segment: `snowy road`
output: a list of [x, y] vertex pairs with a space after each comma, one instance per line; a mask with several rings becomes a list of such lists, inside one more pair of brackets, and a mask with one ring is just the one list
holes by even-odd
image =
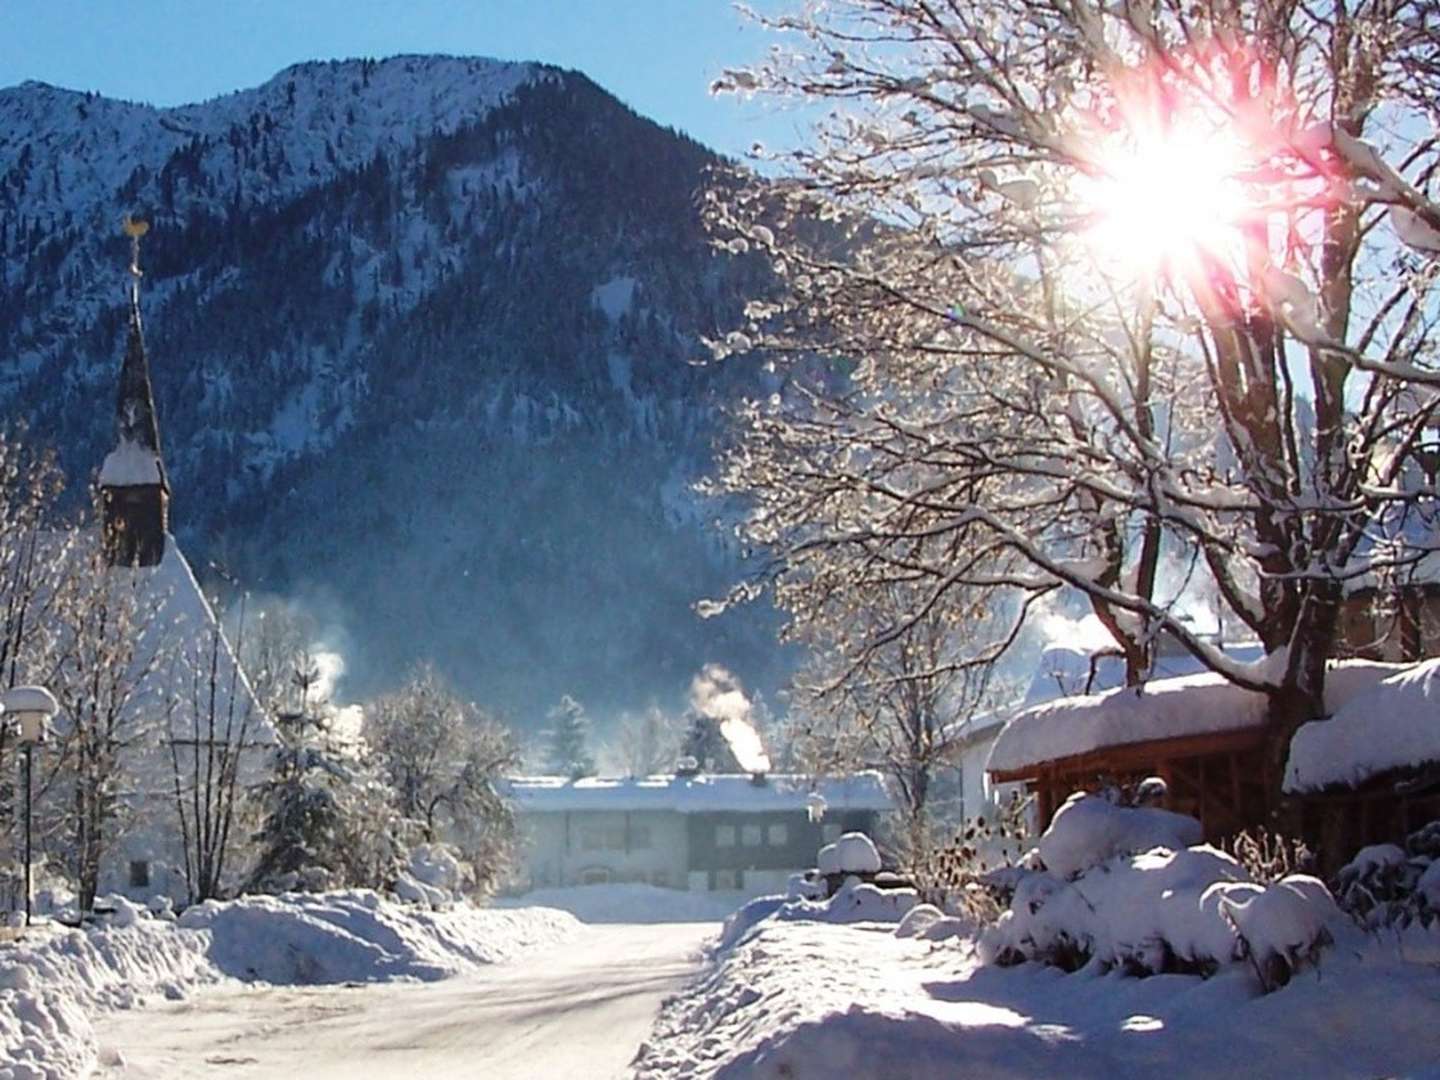
[[104, 1078], [269, 1077], [307, 1080], [459, 1077], [512, 1078], [560, 1077], [593, 1080], [628, 1075], [627, 1065], [650, 1028], [663, 998], [679, 989], [700, 964], [699, 947], [718, 932], [717, 923], [595, 926], [560, 948], [530, 954], [519, 961], [436, 983], [207, 991], [188, 1001], [106, 1016], [96, 1024], [104, 1064], [96, 1075]]

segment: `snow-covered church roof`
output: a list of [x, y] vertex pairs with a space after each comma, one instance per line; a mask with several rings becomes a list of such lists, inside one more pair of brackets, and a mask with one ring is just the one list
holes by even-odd
[[663, 775], [638, 778], [586, 778], [574, 781], [561, 777], [514, 777], [507, 782], [508, 795], [521, 813], [546, 813], [588, 811], [636, 812], [641, 811], [666, 811], [684, 814], [723, 812], [761, 812], [807, 810], [813, 794], [821, 795], [828, 811], [888, 811], [893, 807], [878, 773], [864, 772], [844, 776], [817, 778], [800, 775], [772, 775], [758, 780], [749, 775], [705, 774], [690, 776]]
[[[1266, 720], [1266, 695], [1239, 687], [1213, 671], [1151, 681], [1139, 687], [1114, 689], [1100, 694], [1062, 698], [1020, 711], [1008, 722], [995, 742], [987, 767], [992, 773], [1013, 775], [1021, 770], [1103, 749], [1170, 738], [1237, 731], [1261, 727]], [[1351, 659], [1332, 664], [1326, 683], [1326, 708], [1334, 711], [1404, 666]]]

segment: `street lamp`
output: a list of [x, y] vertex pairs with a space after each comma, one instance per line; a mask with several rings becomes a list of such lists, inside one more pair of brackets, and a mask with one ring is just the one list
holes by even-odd
[[32, 793], [33, 753], [35, 745], [45, 741], [49, 732], [49, 722], [59, 709], [55, 698], [47, 689], [37, 686], [19, 686], [0, 693], [0, 710], [13, 726], [24, 752], [25, 794], [25, 926], [30, 926], [32, 911]]

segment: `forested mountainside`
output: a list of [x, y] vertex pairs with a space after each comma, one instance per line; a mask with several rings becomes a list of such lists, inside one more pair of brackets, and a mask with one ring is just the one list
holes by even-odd
[[726, 401], [775, 389], [749, 364], [706, 365], [700, 338], [730, 320], [763, 271], [707, 248], [696, 195], [714, 158], [704, 147], [637, 116], [582, 75], [541, 66], [441, 57], [300, 64], [261, 87], [197, 105], [162, 110], [31, 83], [0, 91], [0, 409], [55, 445], [77, 487], [91, 479], [112, 438], [114, 385], [122, 342], [128, 240], [118, 230], [123, 213], [145, 216], [143, 312], [179, 539], [198, 567], [221, 565], [252, 590], [308, 600], [345, 648], [351, 697], [397, 682], [411, 662], [429, 657], [468, 693], [527, 723], [568, 691], [596, 712], [675, 700], [703, 662], [721, 662], [763, 690], [779, 685], [785, 662], [773, 644], [774, 615], [760, 607], [701, 622], [690, 604], [735, 580], [740, 556], [688, 485], [708, 467]]

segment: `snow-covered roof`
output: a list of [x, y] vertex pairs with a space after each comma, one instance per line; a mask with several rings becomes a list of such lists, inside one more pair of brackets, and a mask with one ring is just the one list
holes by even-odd
[[1440, 657], [1417, 664], [1389, 676], [1338, 708], [1329, 719], [1313, 721], [1302, 726], [1292, 739], [1283, 788], [1291, 792], [1313, 791], [1333, 785], [1357, 786], [1375, 776], [1393, 769], [1440, 762]]
[[100, 486], [111, 487], [154, 485], [162, 483], [162, 467], [157, 453], [132, 441], [126, 440], [121, 442], [105, 457], [99, 476]]
[[683, 814], [718, 812], [757, 812], [806, 810], [812, 792], [823, 797], [828, 813], [855, 810], [887, 811], [893, 807], [878, 773], [864, 772], [841, 777], [814, 778], [801, 775], [770, 775], [758, 783], [748, 775], [655, 776], [639, 778], [587, 778], [573, 781], [562, 777], [514, 777], [507, 782], [508, 794], [521, 813], [590, 811], [669, 811]]
[[[1266, 695], [1239, 687], [1215, 672], [1151, 681], [1138, 688], [1122, 688], [1100, 694], [1063, 698], [1024, 710], [1013, 717], [996, 740], [987, 768], [992, 772], [1005, 773], [1101, 749], [1161, 739], [1243, 730], [1264, 725], [1267, 706]], [[1334, 711], [1403, 666], [1356, 659], [1333, 664], [1326, 682], [1326, 709]]]

